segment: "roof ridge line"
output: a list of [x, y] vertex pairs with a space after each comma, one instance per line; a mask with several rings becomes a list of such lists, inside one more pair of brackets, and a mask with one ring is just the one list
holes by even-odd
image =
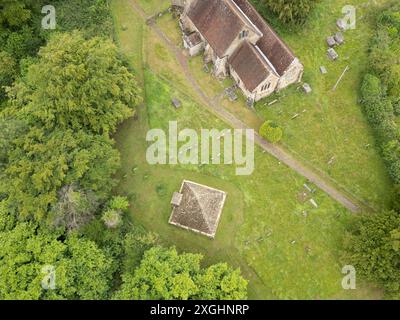
[[206, 218], [204, 215], [204, 209], [198, 197], [196, 192], [193, 189], [191, 185], [191, 183], [188, 183], [186, 184], [194, 196], [198, 205], [201, 209], [201, 217], [202, 217], [204, 222], [206, 223], [208, 231], [210, 232], [212, 231], [210, 226], [210, 222]]
[[281, 77], [277, 72], [275, 67], [272, 63], [266, 56], [262, 51], [257, 45], [258, 44], [254, 45], [254, 47], [257, 51], [265, 60], [264, 62], [268, 63], [267, 64], [271, 69], [276, 76]]
[[258, 31], [259, 35], [263, 36], [263, 33], [261, 31], [251, 20], [243, 11], [236, 3], [235, 1], [231, 0], [226, 0], [229, 1], [234, 5], [234, 6], [245, 18], [256, 31]]

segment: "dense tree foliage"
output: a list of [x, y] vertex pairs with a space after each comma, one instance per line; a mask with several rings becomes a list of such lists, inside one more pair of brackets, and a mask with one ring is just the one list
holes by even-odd
[[119, 154], [112, 146], [111, 140], [105, 136], [93, 136], [80, 131], [76, 133], [70, 130], [63, 131], [59, 130], [49, 132], [42, 128], [32, 127], [26, 133], [9, 142], [9, 151], [7, 157], [7, 166], [5, 170], [5, 177], [0, 183], [0, 190], [10, 198], [12, 205], [18, 207], [21, 217], [33, 217], [38, 220], [43, 219], [52, 206], [58, 202], [58, 190], [65, 185], [76, 184], [84, 190], [90, 190], [96, 193], [99, 198], [105, 198], [113, 185], [111, 177], [119, 167]]
[[122, 287], [115, 295], [114, 299], [224, 299], [245, 299], [247, 295], [247, 281], [242, 278], [239, 270], [234, 270], [225, 264], [217, 264], [204, 269], [199, 266], [203, 256], [196, 254], [178, 254], [174, 248], [168, 249], [160, 247], [155, 247], [146, 251], [139, 267], [135, 270], [124, 273], [122, 277], [123, 281]]
[[13, 57], [12, 55], [7, 52], [3, 51], [0, 51], [0, 101], [4, 100], [6, 96], [5, 93], [4, 87], [10, 85], [14, 80], [17, 74], [17, 65], [16, 61]]
[[85, 37], [89, 38], [95, 36], [103, 36], [110, 37], [112, 33], [112, 20], [109, 8], [109, 0], [55, 0], [53, 4], [57, 11], [57, 31], [64, 31], [83, 30]]
[[400, 73], [400, 62], [398, 58], [400, 51], [400, 5], [397, 4], [386, 10], [380, 14], [377, 20], [377, 31], [373, 39], [370, 51], [370, 55], [371, 67], [368, 74], [364, 78], [361, 90], [362, 102], [368, 119], [376, 133], [377, 139], [381, 147], [383, 156], [387, 164], [389, 173], [396, 185], [400, 185], [400, 130], [398, 125], [398, 121], [400, 104]]
[[[300, 24], [305, 22], [308, 16], [319, 0], [253, 0], [257, 7], [262, 8], [264, 7], [274, 13], [282, 22], [292, 24]], [[262, 13], [265, 10], [261, 10]]]
[[351, 224], [351, 228], [346, 241], [345, 246], [348, 252], [345, 257], [346, 263], [354, 265], [357, 271], [367, 279], [382, 285], [389, 297], [400, 299], [400, 213], [393, 211], [388, 211], [380, 213], [367, 214], [357, 217], [355, 223]]
[[48, 45], [39, 51], [39, 62], [30, 66], [27, 75], [12, 88], [10, 95], [13, 108], [18, 110], [22, 117], [29, 119], [33, 122], [42, 124], [47, 129], [62, 128], [60, 129], [86, 130], [93, 133], [109, 133], [115, 130], [118, 123], [133, 115], [139, 96], [138, 87], [132, 74], [124, 65], [118, 54], [116, 46], [110, 41], [96, 37], [86, 41], [81, 33], [75, 32], [55, 36], [49, 41]]
[[[38, 62], [32, 64], [28, 67], [27, 72], [10, 90], [10, 106], [2, 112], [3, 123], [11, 120], [24, 123], [25, 131], [17, 137], [6, 137], [9, 152], [1, 157], [6, 161], [5, 178], [0, 185], [0, 190], [12, 200], [12, 204], [18, 207], [22, 217], [33, 216], [40, 221], [59, 200], [58, 189], [74, 184], [83, 192], [94, 192], [98, 198], [105, 200], [113, 185], [111, 177], [119, 167], [119, 154], [113, 147], [113, 142], [107, 135], [115, 130], [117, 124], [134, 114], [134, 107], [138, 101], [138, 87], [132, 74], [123, 64], [119, 57], [116, 47], [108, 40], [97, 38], [85, 40], [80, 33], [58, 35], [51, 39], [46, 47], [40, 50]], [[70, 228], [79, 224], [70, 220], [65, 222]], [[63, 211], [58, 206], [58, 214]]]
[[2, 0], [0, 3], [0, 107], [5, 98], [5, 92], [4, 87], [11, 85], [19, 73], [19, 66], [20, 60], [35, 55], [39, 47], [44, 42], [42, 34], [39, 30], [40, 26], [40, 10], [42, 1], [26, 0]]
[[35, 2], [34, 0], [2, 0], [0, 3], [0, 24], [5, 25], [12, 27], [17, 27], [26, 22], [31, 18], [32, 14], [31, 10]]
[[345, 257], [346, 263], [354, 265], [359, 273], [369, 280], [380, 284], [385, 290], [388, 297], [400, 299], [400, 215], [399, 211], [400, 205], [400, 132], [398, 126], [398, 121], [399, 85], [399, 72], [400, 62], [398, 58], [400, 50], [400, 5], [396, 4], [380, 14], [377, 20], [377, 31], [373, 39], [370, 54], [371, 68], [365, 76], [361, 88], [362, 103], [367, 117], [376, 134], [376, 138], [381, 148], [382, 154], [386, 162], [389, 173], [395, 184], [394, 190], [397, 194], [394, 204], [395, 210], [364, 215], [354, 218], [354, 223], [350, 224], [345, 244], [346, 252]]
[[[14, 225], [12, 219], [5, 210], [4, 206], [0, 206], [0, 258], [1, 262], [0, 267], [0, 299], [99, 299], [106, 298], [110, 288], [111, 272], [111, 263], [104, 253], [97, 246], [94, 242], [73, 235], [64, 241], [60, 240], [60, 233], [42, 229], [33, 223], [27, 222]], [[42, 285], [47, 273], [46, 266], [54, 269], [54, 287], [47, 287]]]

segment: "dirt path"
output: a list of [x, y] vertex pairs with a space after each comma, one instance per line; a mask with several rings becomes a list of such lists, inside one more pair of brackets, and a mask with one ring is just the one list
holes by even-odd
[[[252, 129], [247, 126], [241, 121], [206, 95], [193, 76], [190, 70], [188, 62], [188, 57], [183, 54], [182, 49], [176, 46], [152, 20], [148, 20], [146, 13], [143, 10], [134, 0], [129, 0], [133, 8], [147, 23], [165, 43], [170, 51], [175, 55], [183, 70], [185, 76], [204, 103], [203, 106], [223, 120], [228, 124], [234, 128], [241, 129]], [[290, 154], [279, 146], [271, 144], [261, 137], [259, 134], [255, 133], [254, 142], [271, 155], [294, 170], [314, 184], [352, 212], [356, 213], [360, 211], [360, 207], [348, 197], [331, 185], [333, 185], [328, 178], [323, 178], [307, 167], [298, 161]]]

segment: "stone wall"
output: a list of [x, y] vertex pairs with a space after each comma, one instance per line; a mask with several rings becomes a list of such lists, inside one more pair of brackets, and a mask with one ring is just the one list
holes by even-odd
[[292, 84], [297, 83], [301, 81], [304, 70], [304, 67], [297, 58], [296, 58], [286, 72], [282, 75], [277, 88], [277, 91], [281, 90]]

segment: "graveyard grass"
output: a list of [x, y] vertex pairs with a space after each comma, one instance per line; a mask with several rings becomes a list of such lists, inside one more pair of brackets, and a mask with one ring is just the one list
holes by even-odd
[[[191, 71], [206, 94], [212, 99], [216, 99], [223, 106], [249, 126], [258, 130], [265, 120], [272, 120], [281, 126], [284, 130], [282, 145], [306, 165], [317, 170], [321, 176], [330, 176], [337, 188], [376, 210], [389, 207], [393, 197], [391, 190], [391, 182], [379, 153], [369, 125], [358, 101], [360, 82], [368, 65], [367, 52], [370, 39], [372, 35], [373, 13], [388, 1], [384, 0], [375, 1], [377, 5], [370, 2], [368, 6], [362, 6], [367, 2], [363, 0], [355, 0], [351, 3], [357, 8], [357, 29], [344, 32], [345, 44], [334, 49], [339, 53], [339, 60], [334, 62], [328, 60], [326, 38], [338, 31], [335, 20], [342, 16], [341, 9], [349, 2], [345, 0], [331, 1], [325, 0], [320, 2], [306, 25], [289, 31], [273, 19], [269, 19], [279, 34], [293, 50], [305, 66], [303, 81], [309, 83], [313, 90], [311, 94], [305, 95], [298, 85], [294, 85], [257, 103], [254, 110], [245, 107], [245, 100], [242, 94], [238, 92], [239, 100], [231, 103], [223, 94], [223, 89], [232, 84], [231, 80], [218, 81], [209, 73], [204, 72], [201, 56], [191, 58], [190, 63]], [[179, 27], [171, 15], [166, 15], [158, 20], [158, 24], [178, 46], [182, 46]], [[347, 65], [350, 68], [334, 92], [332, 89]], [[324, 75], [320, 73], [320, 66], [326, 66], [328, 73]], [[267, 105], [277, 99], [278, 103]]]
[[[243, 274], [249, 281], [249, 297], [255, 299], [288, 298], [320, 299], [333, 298], [381, 298], [381, 292], [370, 285], [358, 283], [358, 290], [346, 291], [341, 288], [341, 273], [342, 263], [339, 258], [342, 238], [350, 213], [319, 190], [312, 196], [319, 205], [318, 209], [313, 208], [308, 197], [303, 197], [305, 179], [257, 148], [255, 156], [255, 172], [250, 176], [241, 177], [235, 175], [235, 167], [222, 165], [186, 166], [148, 166], [145, 156], [148, 145], [144, 139], [149, 128], [168, 128], [168, 121], [177, 120], [180, 130], [186, 127], [198, 130], [202, 128], [227, 128], [224, 123], [201, 107], [197, 98], [182, 79], [180, 67], [174, 57], [169, 55], [162, 42], [156, 41], [152, 32], [137, 16], [131, 8], [129, 2], [134, 0], [113, 0], [111, 4], [116, 25], [116, 36], [121, 47], [138, 73], [143, 75], [145, 101], [138, 111], [139, 120], [126, 120], [115, 136], [121, 154], [122, 168], [118, 175], [121, 180], [116, 192], [128, 195], [131, 200], [130, 216], [133, 226], [142, 225], [148, 230], [157, 233], [165, 245], [174, 245], [180, 250], [205, 254], [204, 264], [225, 261], [242, 270]], [[170, 202], [173, 192], [178, 190], [183, 179], [189, 179], [227, 192], [227, 199], [215, 240], [167, 224], [171, 211]], [[165, 52], [168, 62], [162, 66], [154, 52]], [[178, 98], [182, 103], [182, 107], [176, 111], [171, 104], [171, 98]], [[133, 54], [134, 50], [145, 54]], [[159, 0], [161, 8], [165, 1]]]
[[[377, 210], [388, 207], [393, 197], [390, 180], [361, 106], [358, 102], [360, 83], [368, 65], [367, 52], [373, 29], [373, 15], [383, 5], [388, 2], [383, 0], [373, 1], [355, 0], [350, 2], [345, 0], [329, 1], [324, 0], [319, 3], [309, 22], [295, 33], [290, 34], [282, 28], [278, 27], [278, 31], [300, 59], [305, 67], [304, 81], [310, 84], [313, 90], [312, 94], [306, 95], [296, 85], [274, 96], [259, 102], [256, 106], [257, 114], [264, 119], [272, 119], [285, 129], [282, 144], [297, 157], [335, 180], [336, 184]], [[356, 29], [344, 32], [345, 44], [335, 48], [340, 58], [334, 62], [327, 58], [327, 50], [326, 37], [337, 32], [336, 19], [342, 16], [341, 9], [348, 4], [356, 6]], [[347, 65], [350, 68], [334, 92], [332, 89]], [[328, 73], [323, 75], [320, 71], [320, 66], [326, 66]], [[278, 103], [268, 106], [268, 102], [279, 99]], [[292, 119], [296, 114], [300, 114], [297, 118]]]

